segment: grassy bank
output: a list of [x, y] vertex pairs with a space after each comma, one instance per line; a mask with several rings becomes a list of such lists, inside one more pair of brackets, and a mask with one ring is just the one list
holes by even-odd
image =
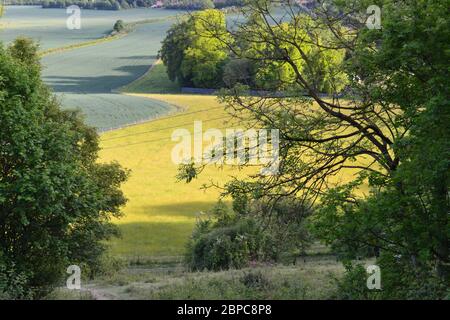
[[166, 72], [166, 68], [160, 59], [150, 67], [147, 73], [135, 81], [125, 86], [118, 89], [118, 91], [132, 93], [141, 93], [166, 94], [170, 94], [179, 93], [181, 89], [178, 83], [170, 81], [168, 77]]

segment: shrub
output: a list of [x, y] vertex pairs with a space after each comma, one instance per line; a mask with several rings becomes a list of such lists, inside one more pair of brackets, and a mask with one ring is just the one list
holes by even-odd
[[[205, 223], [199, 223], [197, 230], [197, 236], [193, 238], [188, 250], [187, 259], [189, 266], [194, 270], [221, 270], [233, 268], [239, 269], [248, 265], [251, 260], [259, 260], [264, 259], [264, 248], [266, 240], [254, 220], [246, 219], [239, 222], [232, 226], [213, 229], [205, 228]], [[203, 228], [203, 232], [198, 231]]]
[[117, 20], [113, 27], [113, 31], [120, 33], [121, 32], [125, 30], [125, 24], [123, 20]]
[[239, 269], [248, 266], [252, 261], [269, 262], [278, 261], [283, 252], [292, 255], [297, 255], [302, 252], [311, 240], [304, 225], [305, 218], [309, 215], [309, 211], [304, 208], [302, 204], [292, 199], [283, 200], [271, 207], [273, 218], [268, 222], [263, 215], [270, 207], [260, 202], [254, 202], [250, 205], [244, 205], [240, 203], [241, 197], [235, 197], [233, 207], [234, 211], [228, 208], [221, 200], [209, 214], [208, 218], [199, 220], [187, 248], [186, 261], [189, 267], [194, 270], [223, 270], [233, 268]]
[[242, 284], [244, 284], [247, 288], [252, 289], [268, 289], [270, 286], [270, 281], [265, 277], [261, 271], [258, 271], [254, 272], [250, 272], [246, 273], [242, 276], [240, 280]]
[[378, 294], [374, 291], [369, 290], [367, 286], [367, 274], [364, 266], [360, 264], [356, 264], [347, 263], [345, 266], [346, 272], [342, 279], [336, 279], [337, 290], [336, 293], [336, 298], [339, 300], [371, 300], [376, 298]]

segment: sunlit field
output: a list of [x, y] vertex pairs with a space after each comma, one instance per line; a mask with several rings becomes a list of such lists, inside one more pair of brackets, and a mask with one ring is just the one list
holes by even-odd
[[220, 169], [214, 166], [208, 168], [191, 185], [176, 181], [177, 167], [171, 160], [171, 152], [176, 143], [171, 141], [172, 132], [178, 128], [184, 128], [193, 132], [194, 121], [203, 121], [204, 130], [211, 128], [223, 128], [229, 116], [213, 96], [147, 94], [137, 96], [165, 101], [185, 109], [180, 113], [161, 118], [160, 120], [102, 134], [101, 138], [102, 144], [101, 159], [106, 162], [117, 161], [125, 167], [132, 170], [130, 180], [123, 186], [123, 190], [130, 201], [124, 210], [125, 216], [117, 222], [122, 232], [122, 239], [112, 241], [112, 253], [130, 257], [149, 256], [158, 255], [162, 256], [179, 255], [183, 253], [185, 245], [195, 224], [196, 215], [211, 208], [216, 202], [220, 192], [216, 189], [201, 190], [202, 186], [211, 182], [224, 183], [232, 176], [245, 173], [232, 168]]

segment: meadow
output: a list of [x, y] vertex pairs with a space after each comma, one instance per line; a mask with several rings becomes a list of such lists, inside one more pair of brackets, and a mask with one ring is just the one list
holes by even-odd
[[[177, 93], [180, 89], [168, 79], [164, 65], [158, 64], [142, 77], [122, 88], [131, 97], [147, 98], [168, 103], [179, 108], [176, 113], [145, 123], [101, 134], [101, 160], [107, 162], [114, 161], [131, 170], [131, 176], [128, 182], [122, 187], [129, 201], [124, 210], [125, 216], [117, 221], [123, 237], [111, 241], [111, 253], [115, 256], [120, 256], [132, 261], [144, 261], [150, 257], [177, 256], [184, 254], [186, 244], [195, 223], [197, 215], [213, 207], [220, 195], [220, 190], [213, 188], [203, 189], [204, 185], [214, 184], [222, 185], [235, 176], [242, 177], [254, 171], [248, 168], [244, 170], [229, 166], [222, 167], [208, 166], [197, 179], [188, 184], [176, 180], [178, 166], [171, 161], [172, 150], [176, 143], [171, 141], [172, 132], [177, 129], [187, 129], [193, 134], [194, 121], [203, 121], [203, 131], [213, 128], [244, 128], [244, 124], [236, 122], [219, 102], [216, 96], [189, 95]], [[335, 181], [348, 181], [352, 179], [355, 170], [347, 170], [342, 174], [334, 176]], [[360, 193], [369, 192], [365, 186]], [[318, 253], [317, 248], [312, 248], [312, 253]], [[161, 92], [159, 93], [142, 93], [144, 92]]]
[[335, 298], [335, 279], [342, 275], [344, 268], [331, 257], [322, 257], [300, 262], [296, 265], [256, 266], [239, 270], [233, 270], [218, 272], [200, 272], [192, 273], [188, 272], [179, 264], [172, 264], [148, 266], [136, 266], [123, 269], [113, 274], [101, 277], [86, 285], [81, 292], [68, 291], [62, 288], [56, 290], [48, 299], [78, 299], [111, 300], [117, 299], [126, 300], [157, 300], [161, 299], [178, 300], [218, 300], [225, 299], [229, 300], [302, 299], [326, 299]]
[[[152, 256], [175, 256], [183, 254], [185, 244], [191, 233], [198, 213], [210, 209], [218, 200], [220, 190], [214, 189], [202, 190], [202, 186], [211, 182], [222, 184], [232, 177], [246, 173], [229, 167], [221, 169], [214, 166], [208, 167], [198, 179], [189, 184], [178, 182], [176, 178], [178, 166], [171, 161], [171, 152], [176, 143], [171, 141], [172, 131], [182, 128], [193, 132], [194, 121], [203, 121], [203, 129], [216, 128], [223, 128], [231, 119], [214, 96], [183, 95], [169, 94], [135, 94], [131, 96], [161, 100], [178, 106], [184, 111], [154, 121], [101, 134], [101, 160], [107, 162], [116, 161], [132, 171], [129, 181], [122, 187], [129, 201], [124, 210], [125, 216], [117, 222], [122, 233], [122, 238], [111, 242], [111, 251], [113, 255], [125, 256], [131, 259]], [[233, 127], [234, 123], [230, 122], [228, 126]]]

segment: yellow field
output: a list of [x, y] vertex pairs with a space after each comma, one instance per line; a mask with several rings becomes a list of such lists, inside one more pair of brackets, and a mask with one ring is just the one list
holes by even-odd
[[189, 184], [176, 181], [177, 167], [171, 160], [171, 152], [176, 143], [171, 141], [172, 132], [177, 128], [184, 128], [193, 133], [194, 121], [203, 120], [203, 129], [233, 127], [231, 123], [226, 124], [228, 116], [215, 97], [209, 96], [181, 95], [142, 95], [143, 96], [166, 101], [184, 108], [181, 112], [155, 121], [106, 133], [101, 136], [101, 160], [107, 162], [116, 161], [132, 171], [129, 181], [123, 186], [123, 190], [129, 201], [124, 210], [125, 216], [117, 222], [122, 233], [122, 238], [112, 241], [111, 246], [112, 254], [133, 258], [153, 256], [170, 256], [183, 254], [185, 245], [195, 223], [196, 214], [212, 207], [218, 199], [219, 191], [215, 189], [201, 190], [202, 185], [211, 181], [224, 183], [233, 175], [244, 174], [235, 168], [226, 168], [222, 170], [213, 166], [207, 168], [196, 181]]
[[[203, 121], [203, 131], [213, 128], [240, 128], [244, 126], [232, 122], [222, 106], [218, 102], [216, 97], [210, 96], [170, 94], [133, 94], [139, 96], [162, 100], [180, 107], [178, 113], [150, 122], [106, 133], [101, 136], [101, 160], [107, 162], [116, 161], [126, 168], [132, 171], [129, 181], [123, 186], [123, 190], [129, 201], [124, 210], [125, 216], [117, 222], [122, 233], [122, 238], [111, 241], [112, 254], [132, 259], [151, 257], [174, 256], [183, 254], [186, 242], [191, 234], [198, 213], [209, 209], [218, 201], [219, 193], [217, 189], [202, 190], [202, 186], [212, 181], [223, 185], [232, 176], [239, 176], [250, 173], [249, 169], [242, 171], [229, 167], [222, 169], [212, 166], [203, 171], [199, 178], [190, 184], [176, 181], [177, 165], [172, 162], [171, 156], [172, 150], [176, 143], [171, 141], [171, 136], [174, 130], [181, 128], [194, 132], [194, 121]], [[348, 170], [334, 177], [335, 182], [347, 182], [353, 179], [354, 170]], [[362, 187], [361, 194], [368, 193], [367, 187]]]

